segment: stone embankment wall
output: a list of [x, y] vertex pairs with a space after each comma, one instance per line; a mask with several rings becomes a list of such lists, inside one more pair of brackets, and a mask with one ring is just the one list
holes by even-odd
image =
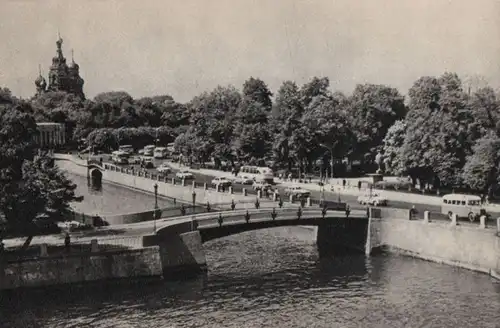
[[423, 259], [487, 273], [500, 279], [500, 238], [495, 227], [482, 228], [479, 224], [452, 225], [449, 221], [437, 221], [409, 220], [409, 214], [407, 210], [398, 210], [384, 209], [376, 213], [372, 213], [369, 224], [369, 233], [366, 245], [366, 252], [369, 254], [378, 249], [386, 249]]
[[36, 259], [22, 260], [0, 264], [0, 289], [13, 289], [23, 287], [41, 287], [45, 286], [87, 282], [125, 278], [144, 277], [162, 277], [162, 271], [159, 247], [147, 247], [147, 248], [123, 251], [79, 254], [55, 257], [41, 257]]

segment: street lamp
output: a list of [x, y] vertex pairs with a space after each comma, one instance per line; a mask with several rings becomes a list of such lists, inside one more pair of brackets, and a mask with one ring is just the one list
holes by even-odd
[[156, 234], [156, 222], [158, 214], [158, 200], [157, 202], [158, 194], [158, 184], [156, 183], [155, 182], [154, 187], [155, 202], [154, 213], [154, 231]]
[[334, 171], [333, 162], [334, 160], [333, 147], [329, 146], [325, 144], [320, 143], [319, 145], [324, 148], [328, 150], [330, 154], [330, 163], [331, 173], [330, 178], [333, 179]]

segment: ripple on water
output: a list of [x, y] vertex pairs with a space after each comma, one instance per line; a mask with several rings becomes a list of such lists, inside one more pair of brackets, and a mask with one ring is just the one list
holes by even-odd
[[23, 301], [19, 306], [12, 303], [2, 309], [7, 315], [1, 314], [1, 327], [264, 327], [320, 327], [331, 328], [370, 327], [379, 328], [422, 327], [463, 328], [472, 327], [497, 328], [500, 309], [500, 284], [483, 275], [438, 264], [397, 256], [383, 256], [368, 258], [357, 256], [320, 259], [315, 248], [313, 234], [297, 228], [280, 229], [249, 232], [206, 243], [209, 272], [206, 277], [183, 282], [151, 284], [118, 288], [87, 288], [49, 298], [45, 302]]

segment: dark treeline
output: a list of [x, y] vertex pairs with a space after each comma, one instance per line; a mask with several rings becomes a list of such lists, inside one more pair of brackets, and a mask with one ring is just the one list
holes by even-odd
[[263, 80], [250, 78], [243, 85], [241, 91], [232, 86], [220, 86], [209, 92], [204, 92], [185, 104], [178, 103], [169, 95], [136, 99], [124, 92], [107, 92], [85, 101], [65, 93], [47, 93], [31, 100], [32, 112], [36, 120], [66, 123], [68, 135], [76, 142], [84, 137], [95, 149], [108, 150], [115, 149], [121, 144], [131, 144], [138, 149], [157, 140], [161, 146], [174, 141], [178, 151], [191, 161], [199, 163], [211, 160], [256, 164], [271, 164], [277, 168], [310, 172], [321, 167], [332, 176], [344, 175], [346, 168], [352, 169], [353, 162], [363, 165], [378, 163], [387, 173], [407, 176], [436, 188], [465, 186], [481, 192], [493, 192], [497, 187], [500, 156], [500, 108], [499, 99], [491, 87], [466, 89], [459, 77], [451, 72], [438, 77], [423, 77], [414, 82], [406, 98], [396, 89], [385, 85], [360, 84], [348, 95], [330, 89], [328, 78], [314, 78], [302, 86], [286, 80], [273, 95]]

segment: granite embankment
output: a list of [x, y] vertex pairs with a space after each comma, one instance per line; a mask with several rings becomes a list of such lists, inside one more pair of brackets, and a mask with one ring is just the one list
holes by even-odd
[[147, 248], [122, 250], [111, 252], [93, 252], [74, 254], [66, 254], [59, 256], [42, 256], [30, 259], [11, 261], [0, 261], [0, 290], [6, 290], [20, 288], [40, 287], [78, 283], [93, 282], [107, 280], [125, 279], [151, 277], [161, 277], [163, 273], [161, 264], [159, 247], [145, 247]]
[[476, 225], [457, 225], [456, 220], [451, 223], [433, 221], [431, 216], [427, 215], [425, 220], [411, 220], [407, 210], [389, 209], [372, 209], [370, 218], [366, 248], [367, 254], [380, 250], [386, 250], [416, 257], [427, 260], [486, 273], [500, 280], [500, 219], [497, 220], [497, 226], [489, 227], [480, 224]]

